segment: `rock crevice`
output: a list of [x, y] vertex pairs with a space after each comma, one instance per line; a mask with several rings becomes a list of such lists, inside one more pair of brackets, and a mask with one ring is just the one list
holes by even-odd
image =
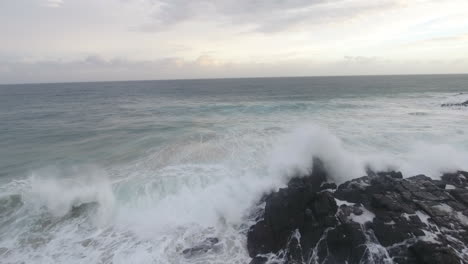
[[468, 172], [461, 172], [442, 175], [441, 180], [434, 180], [423, 175], [419, 175], [406, 178], [399, 172], [368, 172], [367, 176], [351, 180], [338, 186], [327, 182], [328, 176], [321, 162], [314, 162], [315, 166], [311, 174], [303, 177], [295, 177], [290, 180], [287, 187], [264, 196], [265, 207], [263, 213], [258, 216], [256, 223], [249, 229], [247, 240], [248, 253], [252, 258], [251, 264], [268, 263], [287, 263], [291, 264], [316, 263], [468, 263], [468, 217]]

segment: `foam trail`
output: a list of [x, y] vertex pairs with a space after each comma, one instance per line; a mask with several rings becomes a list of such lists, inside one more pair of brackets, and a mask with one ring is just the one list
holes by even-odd
[[[21, 225], [32, 229], [38, 222], [43, 223], [41, 213], [44, 209], [55, 218], [60, 218], [68, 214], [74, 206], [96, 202], [99, 206], [96, 212], [90, 212], [93, 225], [82, 220], [65, 220], [52, 231], [45, 230], [29, 236], [52, 240], [41, 246], [41, 254], [58, 262], [78, 263], [83, 255], [87, 262], [122, 263], [134, 259], [144, 262], [150, 262], [156, 259], [163, 263], [202, 263], [233, 262], [244, 263], [249, 261], [245, 246], [245, 232], [248, 228], [249, 214], [264, 192], [284, 187], [291, 176], [306, 174], [312, 170], [314, 157], [321, 158], [331, 176], [331, 180], [338, 183], [364, 175], [366, 166], [384, 169], [401, 169], [406, 176], [423, 172], [435, 177], [443, 170], [464, 169], [464, 162], [468, 156], [466, 151], [446, 145], [417, 144], [407, 152], [396, 154], [382, 151], [377, 155], [356, 150], [352, 145], [346, 144], [328, 129], [316, 125], [302, 124], [291, 130], [263, 137], [255, 133], [239, 135], [233, 134], [226, 137], [214, 137], [204, 143], [196, 142], [179, 145], [175, 154], [184, 152], [183, 163], [177, 154], [174, 161], [164, 156], [164, 162], [148, 170], [132, 165], [133, 173], [124, 178], [115, 179], [111, 182], [105, 170], [88, 166], [81, 166], [62, 169], [50, 168], [36, 171], [28, 181], [28, 188], [22, 187], [26, 208], [33, 208], [34, 216], [25, 215]], [[215, 249], [199, 256], [187, 258], [182, 254], [183, 250], [197, 245], [211, 236], [220, 240]], [[37, 251], [26, 248], [10, 255], [9, 261], [37, 259]], [[10, 239], [0, 246], [11, 247], [10, 243], [24, 240], [24, 234], [10, 234]], [[58, 247], [70, 244], [72, 255], [56, 254]], [[211, 162], [204, 157], [216, 157], [215, 162]], [[151, 164], [152, 160], [145, 160], [140, 164]], [[55, 238], [49, 238], [49, 232], [53, 232]]]

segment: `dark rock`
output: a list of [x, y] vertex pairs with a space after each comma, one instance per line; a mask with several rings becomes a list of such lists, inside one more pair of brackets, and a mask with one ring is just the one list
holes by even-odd
[[468, 205], [468, 190], [466, 189], [453, 189], [455, 190], [450, 190], [449, 192], [454, 198], [463, 203], [466, 205]]
[[323, 190], [329, 190], [329, 189], [333, 190], [337, 188], [337, 185], [334, 183], [327, 182], [322, 184], [320, 189]]
[[319, 254], [319, 262], [322, 263], [325, 261], [325, 263], [358, 263], [362, 259], [367, 248], [365, 245], [366, 239], [361, 226], [355, 223], [347, 223], [345, 224], [341, 224], [327, 232], [326, 240], [327, 254]]
[[390, 195], [378, 194], [374, 194], [371, 196], [372, 200], [372, 204], [374, 208], [378, 208], [387, 209], [391, 211], [403, 212], [403, 209], [402, 205], [399, 201], [397, 197], [393, 197]]
[[452, 185], [458, 188], [464, 188], [468, 186], [468, 172], [460, 171], [458, 171], [454, 173], [446, 173], [441, 176], [441, 178], [444, 183]]
[[410, 252], [414, 255], [418, 263], [433, 264], [445, 263], [446, 264], [458, 264], [462, 262], [453, 250], [449, 247], [441, 245], [424, 242], [420, 241], [409, 247]]
[[251, 227], [248, 233], [247, 238], [248, 243], [247, 244], [247, 248], [250, 256], [255, 256], [258, 254], [264, 254], [272, 252], [274, 248], [276, 248], [273, 237], [273, 232], [270, 227], [263, 219], [255, 225]]
[[250, 228], [247, 238], [248, 242], [248, 250], [251, 258], [258, 254], [275, 253], [285, 247], [293, 231], [297, 229], [301, 231], [306, 230], [305, 225], [306, 221], [311, 226], [318, 224], [314, 210], [326, 210], [327, 215], [332, 213], [328, 207], [322, 209], [322, 206], [328, 206], [333, 207], [333, 205], [321, 205], [314, 209], [314, 202], [315, 198], [323, 199], [329, 202], [335, 203], [334, 199], [326, 194], [319, 194], [321, 184], [326, 181], [327, 177], [320, 160], [314, 160], [314, 167], [312, 173], [306, 177], [296, 177], [290, 180], [288, 187], [280, 190], [267, 196], [265, 200], [266, 204], [264, 214], [264, 220], [259, 222]]
[[435, 185], [439, 188], [441, 189], [445, 189], [447, 184], [444, 181], [440, 180], [434, 180], [432, 181], [434, 185]]
[[337, 211], [337, 205], [335, 200], [332, 194], [328, 192], [324, 192], [316, 195], [316, 196], [312, 203], [312, 206], [314, 214], [315, 215], [319, 218], [321, 218]]
[[363, 203], [367, 196], [365, 195], [367, 187], [370, 186], [370, 180], [368, 176], [366, 176], [354, 180], [346, 182], [340, 185], [334, 193], [334, 197], [340, 200], [346, 201], [354, 203]]
[[386, 218], [381, 216], [376, 217], [371, 225], [371, 227], [374, 232], [376, 237], [382, 246], [387, 247], [417, 236], [421, 236], [425, 234], [420, 230], [426, 227], [424, 223], [422, 223], [418, 217], [411, 217], [407, 219], [403, 217], [394, 215], [394, 216]]
[[400, 172], [392, 171], [388, 171], [390, 172], [379, 172], [375, 173], [378, 174], [376, 175], [381, 177], [384, 176], [388, 176], [392, 178], [398, 179], [402, 179], [403, 177], [402, 173]]
[[259, 256], [261, 255], [253, 257], [250, 263], [251, 264], [266, 264], [268, 260], [268, 258], [263, 256]]
[[291, 236], [289, 241], [288, 242], [285, 259], [285, 264], [302, 264], [304, 261], [302, 254], [302, 248], [300, 242], [300, 235], [298, 230], [296, 230]]
[[[440, 180], [434, 180], [424, 175], [418, 175], [404, 179], [400, 172], [376, 172], [368, 171], [368, 175], [343, 183], [337, 187], [327, 183], [327, 174], [322, 163], [314, 160], [314, 170], [309, 176], [291, 178], [287, 188], [281, 189], [266, 196], [263, 218], [250, 228], [247, 237], [248, 254], [253, 258], [252, 264], [267, 262], [266, 253], [277, 257], [278, 263], [388, 263], [468, 263], [468, 219], [468, 175], [467, 171], [443, 175]], [[447, 185], [455, 186], [447, 189]], [[337, 205], [337, 199], [341, 205]]]

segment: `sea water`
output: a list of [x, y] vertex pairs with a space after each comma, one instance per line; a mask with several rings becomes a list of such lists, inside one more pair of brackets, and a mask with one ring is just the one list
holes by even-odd
[[[9, 85], [0, 86], [0, 263], [249, 263], [246, 247], [246, 234], [262, 194], [283, 187], [290, 177], [310, 171], [314, 157], [321, 157], [336, 184], [364, 175], [367, 168], [378, 170], [398, 169], [407, 177], [422, 173], [435, 178], [448, 171], [468, 170], [468, 106], [440, 107], [444, 103], [460, 103], [468, 100], [468, 75], [429, 75], [425, 76], [383, 76], [229, 79]], [[220, 239], [217, 244], [191, 255], [183, 254], [185, 249], [202, 245], [210, 238]]]

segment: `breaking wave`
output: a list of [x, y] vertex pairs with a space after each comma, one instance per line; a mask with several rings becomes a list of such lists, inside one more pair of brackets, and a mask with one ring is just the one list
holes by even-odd
[[[3, 257], [7, 263], [36, 260], [41, 262], [94, 263], [123, 263], [130, 261], [141, 263], [245, 263], [249, 260], [245, 247], [245, 235], [250, 223], [249, 215], [264, 193], [284, 186], [291, 177], [311, 172], [314, 157], [321, 158], [334, 181], [339, 183], [364, 175], [367, 168], [378, 170], [394, 169], [401, 170], [406, 177], [422, 173], [436, 178], [443, 172], [467, 170], [468, 151], [448, 145], [435, 145], [416, 143], [404, 153], [393, 153], [389, 152], [369, 153], [354, 148], [325, 128], [313, 125], [300, 125], [295, 129], [288, 131], [281, 129], [268, 129], [261, 134], [233, 134], [223, 137], [212, 137], [202, 141], [193, 141], [156, 155], [151, 154], [143, 160], [127, 167], [126, 174], [120, 177], [110, 177], [108, 170], [94, 166], [77, 166], [64, 168], [50, 167], [33, 172], [29, 178], [3, 186], [0, 202], [1, 231], [7, 238], [0, 241]], [[206, 240], [215, 237], [216, 244], [204, 247]], [[191, 248], [202, 248], [188, 255], [183, 253]]]

